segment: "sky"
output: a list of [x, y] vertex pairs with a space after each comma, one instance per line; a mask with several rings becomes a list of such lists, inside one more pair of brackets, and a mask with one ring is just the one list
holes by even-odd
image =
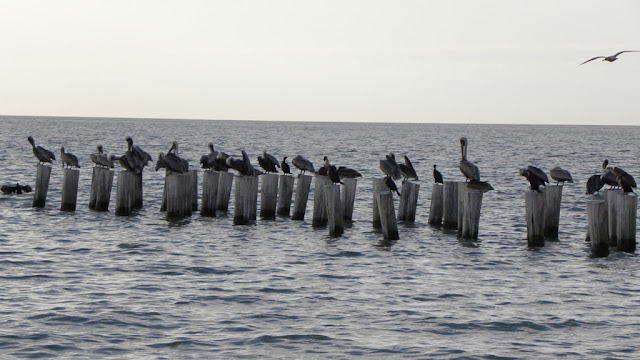
[[0, 115], [311, 121], [382, 122], [640, 125], [640, 53], [624, 53], [613, 64], [599, 60], [578, 65], [595, 56], [608, 56], [622, 50], [640, 50], [640, 1], [542, 0], [394, 0], [327, 0], [209, 1], [117, 0], [0, 0]]

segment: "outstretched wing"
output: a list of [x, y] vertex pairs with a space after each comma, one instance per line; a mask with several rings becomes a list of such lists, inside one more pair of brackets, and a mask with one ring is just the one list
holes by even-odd
[[[581, 65], [596, 59], [601, 58], [606, 58], [603, 56], [599, 56], [592, 58], [578, 65]], [[617, 54], [616, 55], [617, 57]]]

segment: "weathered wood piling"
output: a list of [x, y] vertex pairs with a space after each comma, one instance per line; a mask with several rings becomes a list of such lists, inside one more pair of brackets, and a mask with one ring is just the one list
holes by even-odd
[[278, 193], [277, 208], [277, 215], [284, 216], [290, 216], [291, 205], [293, 193], [293, 189], [295, 178], [292, 176], [283, 174], [278, 177], [280, 178], [278, 187], [279, 189]]
[[323, 186], [325, 206], [327, 213], [327, 223], [330, 236], [336, 237], [342, 235], [344, 231], [344, 224], [343, 207], [340, 195], [340, 185], [334, 185], [332, 184]]
[[457, 224], [458, 210], [458, 183], [453, 181], [445, 181], [443, 188], [443, 223], [442, 225], [444, 229], [457, 229], [458, 223]]
[[617, 232], [617, 206], [618, 204], [616, 200], [616, 196], [623, 194], [623, 191], [620, 189], [607, 189], [604, 191], [608, 210], [607, 214], [608, 218], [608, 236], [609, 246], [617, 247], [618, 243]]
[[272, 173], [266, 173], [261, 176], [261, 187], [260, 191], [261, 195], [260, 208], [260, 217], [264, 219], [275, 219], [276, 215], [277, 199], [278, 189], [278, 185], [279, 175]]
[[208, 170], [203, 171], [202, 196], [201, 210], [200, 212], [201, 216], [211, 217], [215, 217], [216, 215], [217, 200], [218, 184], [220, 174], [218, 171]]
[[233, 221], [234, 225], [243, 225], [248, 224], [256, 220], [257, 208], [257, 200], [258, 180], [257, 176], [235, 176], [235, 190], [234, 213], [234, 219]]
[[190, 169], [191, 179], [191, 188], [190, 192], [191, 196], [191, 207], [192, 211], [197, 211], [198, 209], [198, 171], [195, 169], [191, 170]]
[[192, 175], [190, 172], [181, 174], [169, 172], [165, 178], [166, 190], [166, 215], [167, 219], [178, 219], [193, 215], [192, 214], [192, 204], [191, 189]]
[[544, 202], [544, 238], [558, 239], [559, 224], [561, 204], [563, 186], [559, 185], [548, 185], [544, 187], [543, 192], [545, 197]]
[[312, 227], [321, 227], [327, 225], [327, 215], [326, 204], [324, 200], [324, 185], [331, 185], [332, 183], [328, 176], [320, 175], [315, 175], [314, 196], [314, 202], [312, 220]]
[[527, 191], [525, 194], [526, 222], [527, 230], [527, 242], [529, 247], [540, 247], [544, 246], [544, 194], [536, 191]]
[[304, 220], [310, 187], [312, 179], [312, 176], [302, 174], [298, 176], [298, 181], [296, 187], [294, 205], [293, 213], [291, 219], [294, 220]]
[[135, 172], [124, 170], [120, 170], [117, 174], [116, 203], [116, 209], [115, 214], [121, 216], [130, 216], [134, 208], [137, 184], [138, 182], [138, 176]]
[[52, 167], [42, 164], [38, 164], [37, 169], [36, 181], [35, 186], [34, 197], [32, 207], [40, 208], [45, 206], [49, 183], [51, 171]]
[[589, 200], [587, 203], [587, 213], [589, 229], [591, 250], [592, 255], [596, 257], [605, 257], [609, 255], [608, 233], [607, 228], [607, 206], [605, 200]]
[[78, 189], [79, 171], [78, 169], [65, 168], [63, 173], [63, 177], [61, 199], [61, 204], [60, 211], [68, 211], [72, 212], [76, 210], [77, 194]]
[[381, 192], [389, 190], [385, 183], [384, 178], [379, 179], [373, 179], [373, 205], [372, 224], [374, 228], [381, 228], [381, 223], [379, 207], [378, 196]]
[[134, 208], [135, 209], [141, 209], [143, 206], [143, 176], [141, 171], [137, 176], [137, 180], [135, 189]]
[[616, 196], [616, 226], [617, 250], [631, 253], [635, 251], [636, 245], [636, 227], [637, 205], [637, 196], [631, 192], [626, 194], [620, 194]]
[[234, 177], [233, 173], [225, 171], [226, 172], [220, 172], [219, 177], [218, 183], [217, 198], [217, 204], [216, 206], [218, 211], [227, 212], [228, 210], [230, 200], [233, 181]]
[[391, 191], [387, 190], [379, 193], [378, 192], [377, 199], [380, 217], [380, 222], [383, 234], [385, 240], [398, 240], [399, 237], [393, 202], [393, 196]]
[[345, 178], [341, 180], [344, 182], [342, 196], [342, 210], [344, 220], [351, 221], [353, 218], [353, 214], [355, 198], [357, 182], [357, 178]]
[[93, 168], [91, 190], [89, 204], [89, 208], [96, 211], [108, 211], [112, 186], [113, 185], [114, 171], [110, 169], [95, 167]]
[[401, 187], [401, 194], [399, 202], [398, 209], [397, 220], [400, 221], [414, 222], [415, 221], [417, 206], [418, 197], [420, 185], [407, 181], [405, 181]]
[[[603, 205], [606, 210], [604, 213], [603, 217], [604, 225], [604, 231], [606, 232], [606, 236], [602, 238], [608, 243], [608, 209], [606, 199], [606, 197], [602, 195], [592, 195], [590, 200], [593, 201], [603, 201], [605, 205]], [[587, 233], [585, 238], [585, 242], [591, 242], [590, 230], [590, 226], [588, 221], [587, 229]]]
[[467, 189], [464, 204], [464, 212], [461, 230], [461, 238], [465, 239], [476, 240], [478, 239], [479, 222], [481, 211], [483, 192], [479, 191], [468, 191]]
[[443, 184], [434, 184], [432, 188], [432, 193], [431, 198], [429, 216], [428, 221], [429, 225], [440, 226], [442, 222], [443, 212]]
[[465, 203], [467, 198], [468, 186], [468, 182], [458, 182], [457, 185], [457, 228], [456, 226], [457, 232], [457, 237], [460, 238], [462, 237], [462, 231], [464, 218], [465, 208]]

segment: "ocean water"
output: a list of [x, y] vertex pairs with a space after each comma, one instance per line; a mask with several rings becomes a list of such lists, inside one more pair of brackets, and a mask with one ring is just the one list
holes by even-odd
[[[59, 212], [62, 172], [59, 161], [53, 168], [46, 208], [32, 209], [32, 194], [0, 195], [0, 358], [77, 358], [176, 359], [227, 358], [553, 358], [637, 358], [640, 333], [640, 266], [636, 255], [614, 251], [606, 258], [591, 258], [589, 245], [584, 241], [587, 224], [584, 189], [587, 177], [599, 171], [604, 157], [638, 177], [640, 127], [326, 123], [42, 118], [3, 117], [0, 138], [0, 183], [34, 184], [37, 162], [26, 139], [31, 134], [38, 144], [58, 153], [61, 145], [81, 159], [77, 212]], [[326, 154], [332, 163], [360, 170], [353, 221], [340, 238], [329, 238], [327, 228], [311, 228], [312, 194], [309, 199], [305, 221], [259, 220], [253, 225], [233, 226], [232, 210], [213, 219], [195, 215], [180, 221], [167, 221], [160, 208], [164, 172], [144, 171], [144, 208], [129, 217], [116, 217], [113, 212], [114, 190], [110, 212], [100, 213], [87, 209], [92, 167], [89, 157], [99, 142], [111, 153], [124, 154], [127, 135], [156, 159], [158, 151], [167, 151], [172, 140], [180, 142], [180, 154], [195, 166], [211, 140], [218, 149], [237, 156], [244, 148], [255, 163], [263, 149], [279, 157], [301, 154], [319, 165]], [[464, 241], [427, 224], [432, 182], [431, 169], [436, 163], [446, 180], [463, 180], [458, 168], [460, 135], [469, 139], [468, 158], [479, 166], [482, 177], [497, 189], [484, 195], [477, 242]], [[371, 227], [372, 179], [381, 175], [377, 162], [389, 152], [410, 157], [421, 179], [416, 223], [399, 223], [399, 241], [385, 244], [381, 233]], [[517, 169], [533, 164], [547, 171], [558, 164], [572, 173], [576, 183], [564, 187], [559, 239], [534, 250], [526, 247], [524, 195], [528, 185]]]

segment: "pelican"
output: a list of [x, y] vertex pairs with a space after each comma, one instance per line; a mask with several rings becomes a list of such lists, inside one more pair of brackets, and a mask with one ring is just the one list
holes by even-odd
[[485, 193], [495, 189], [488, 183], [489, 182], [472, 180], [467, 183], [467, 189], [473, 191], [479, 191], [483, 193]]
[[286, 161], [287, 157], [285, 156], [282, 161], [280, 165], [282, 170], [284, 174], [291, 174], [290, 167], [288, 163]]
[[272, 155], [267, 153], [265, 148], [264, 150], [263, 148], [263, 158], [267, 160], [269, 162], [273, 164], [274, 164], [275, 167], [279, 168], [280, 166], [280, 165], [277, 159]]
[[36, 146], [34, 140], [32, 136], [29, 136], [28, 139], [32, 146], [34, 155], [35, 155], [39, 162], [40, 163], [46, 163], [44, 162], [52, 163], [52, 160], [56, 160], [54, 153], [40, 146]]
[[624, 176], [620, 174], [616, 174], [616, 177], [618, 181], [619, 185], [622, 189], [624, 194], [630, 193], [634, 193], [635, 194], [633, 190], [634, 186], [628, 181], [629, 179], [628, 177], [624, 177]]
[[460, 169], [464, 176], [466, 177], [467, 181], [470, 180], [480, 181], [480, 175], [479, 170], [477, 166], [471, 162], [467, 160], [467, 150], [468, 142], [466, 137], [460, 137], [461, 151], [461, 160], [459, 164]]
[[607, 56], [600, 56], [594, 57], [580, 64], [581, 65], [591, 61], [599, 58], [603, 58], [602, 62], [603, 61], [606, 61], [611, 62], [616, 61], [618, 56], [623, 53], [628, 52], [640, 52], [640, 51], [626, 50], [625, 51], [621, 51], [613, 55]]
[[586, 191], [585, 195], [591, 195], [597, 193], [599, 193], [599, 191], [605, 184], [601, 179], [601, 175], [597, 174], [596, 175], [592, 175], [587, 181], [586, 186]]
[[544, 187], [544, 183], [549, 183], [549, 180], [545, 172], [539, 168], [538, 168], [534, 166], [528, 166], [527, 169], [533, 174], [543, 181], [543, 184], [542, 184]]
[[204, 169], [209, 169], [214, 168], [215, 162], [217, 158], [218, 154], [218, 152], [214, 150], [214, 144], [211, 142], [208, 143], [208, 148], [210, 149], [210, 153], [208, 154], [202, 155], [200, 160], [201, 166]]
[[135, 156], [132, 149], [133, 145], [133, 142], [130, 137], [126, 137], [127, 145], [128, 143], [128, 148], [124, 155], [119, 157], [119, 162], [122, 167], [129, 171], [132, 171], [137, 173], [141, 173], [143, 169], [143, 165], [139, 158]]
[[605, 159], [602, 165], [603, 170], [601, 174], [601, 179], [604, 183], [604, 184], [608, 185], [612, 187], [616, 187], [619, 186], [613, 167], [608, 166], [609, 160]]
[[395, 183], [391, 177], [390, 176], [386, 176], [384, 179], [385, 184], [392, 192], [395, 191], [399, 197], [400, 196], [401, 196], [400, 192], [399, 192], [397, 187]]
[[398, 180], [402, 177], [401, 173], [400, 168], [395, 160], [395, 156], [392, 152], [388, 155], [386, 155], [384, 160], [380, 160], [379, 165], [380, 168], [385, 175], [390, 177], [394, 180]]
[[353, 178], [362, 177], [362, 175], [356, 170], [344, 166], [340, 166], [337, 168], [337, 172], [341, 179], [342, 178]]
[[632, 176], [622, 169], [618, 167], [614, 167], [613, 169], [613, 173], [617, 176], [618, 176], [624, 179], [625, 183], [627, 183], [630, 187], [634, 188], [638, 188], [635, 180]]
[[64, 168], [66, 163], [67, 168], [76, 167], [76, 168], [80, 168], [77, 157], [74, 154], [65, 152], [64, 146], [63, 148], [62, 146], [60, 150], [61, 154], [61, 159], [62, 165]]
[[128, 135], [125, 139], [127, 142], [130, 150], [135, 157], [140, 161], [142, 168], [152, 161], [152, 157], [146, 152], [136, 145], [133, 145], [133, 139], [129, 136]]
[[531, 191], [536, 191], [540, 193], [542, 192], [539, 188], [541, 185], [544, 186], [544, 181], [530, 170], [529, 168], [524, 168], [519, 170], [519, 174], [525, 177], [529, 182]]
[[416, 172], [411, 162], [407, 156], [403, 156], [404, 162], [404, 164], [398, 164], [401, 173], [404, 178], [403, 183], [405, 182], [409, 179], [418, 180], [418, 177]]
[[574, 183], [571, 175], [569, 171], [563, 169], [557, 166], [550, 170], [550, 175], [552, 179], [556, 180], [556, 184], [557, 186], [560, 181], [564, 184], [564, 182]]
[[157, 171], [162, 168], [164, 168], [169, 171], [177, 173], [185, 173], [188, 169], [188, 162], [185, 167], [185, 160], [178, 157], [174, 154], [169, 154], [165, 155], [161, 151], [158, 156], [158, 161], [157, 159], [155, 170]]
[[291, 162], [299, 171], [300, 169], [300, 175], [304, 174], [306, 172], [304, 171], [316, 172], [316, 170], [313, 166], [312, 162], [302, 157], [302, 155], [295, 155], [297, 156], [292, 159], [291, 158]]
[[214, 162], [214, 170], [219, 171], [227, 172], [229, 168], [229, 167], [226, 162], [227, 158], [229, 158], [229, 155], [223, 152], [218, 152], [218, 154]]
[[104, 154], [103, 146], [100, 144], [96, 145], [97, 153], [93, 153], [88, 156], [90, 156], [90, 160], [99, 166], [102, 166], [102, 164], [98, 158], [100, 156]]
[[267, 158], [260, 156], [257, 157], [257, 158], [259, 166], [265, 170], [267, 172], [271, 172], [276, 173], [278, 172], [277, 167], [276, 168], [277, 162], [272, 161]]
[[329, 168], [331, 165], [329, 161], [327, 156], [324, 156], [323, 159], [323, 166], [319, 168], [316, 172], [316, 174], [324, 176], [327, 176]]
[[433, 168], [433, 173], [435, 184], [439, 184], [437, 183], [443, 184], [443, 178], [440, 172], [436, 169], [436, 165], [434, 163]]

